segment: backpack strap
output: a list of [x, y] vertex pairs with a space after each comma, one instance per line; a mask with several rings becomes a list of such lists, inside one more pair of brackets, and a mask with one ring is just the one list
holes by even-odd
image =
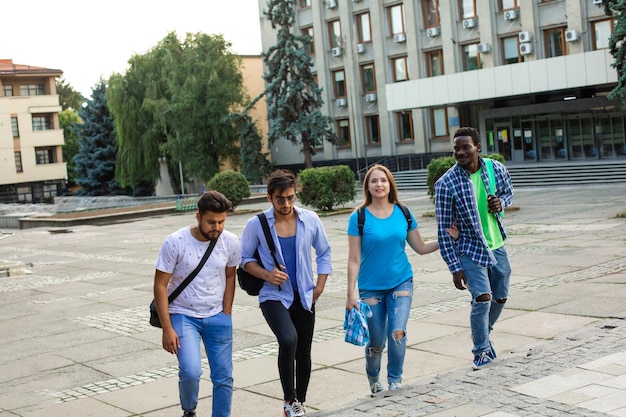
[[[365, 216], [364, 207], [360, 207], [357, 212], [357, 216], [359, 235], [362, 236], [364, 227], [365, 220]], [[401, 209], [407, 221], [407, 234], [410, 230], [412, 225], [412, 219], [408, 208], [400, 203], [395, 204]]]
[[492, 159], [486, 158], [484, 158], [485, 165], [489, 180], [489, 194], [493, 195], [494, 193], [495, 195], [495, 189], [496, 185], [494, 168], [493, 167], [493, 163]]
[[[263, 212], [257, 215], [261, 224], [263, 231], [275, 265], [275, 267], [280, 269], [279, 265], [280, 265], [275, 255], [276, 249], [271, 233], [270, 229], [269, 224], [265, 215]], [[280, 291], [282, 290], [280, 285], [278, 285], [278, 290]]]

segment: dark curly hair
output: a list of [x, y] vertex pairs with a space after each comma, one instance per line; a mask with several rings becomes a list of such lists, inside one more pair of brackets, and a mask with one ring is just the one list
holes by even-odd
[[471, 127], [460, 127], [454, 134], [454, 138], [461, 136], [469, 136], [472, 138], [474, 145], [476, 145], [480, 144], [480, 136], [478, 132], [475, 128]]
[[197, 204], [198, 210], [201, 215], [207, 212], [220, 213], [224, 213], [230, 211], [232, 208], [232, 202], [221, 193], [215, 190], [210, 190], [202, 194]]

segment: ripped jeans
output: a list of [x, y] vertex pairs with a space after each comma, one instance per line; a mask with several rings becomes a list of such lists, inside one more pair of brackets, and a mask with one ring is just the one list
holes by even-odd
[[[472, 296], [470, 322], [473, 345], [472, 354], [477, 355], [490, 349], [489, 336], [504, 307], [504, 303], [496, 300], [506, 300], [508, 296], [511, 268], [506, 250], [503, 246], [493, 251], [497, 264], [488, 268], [478, 266], [466, 255], [461, 255], [459, 259], [467, 280], [467, 287]], [[489, 294], [491, 299], [483, 302], [475, 300], [483, 294]]]
[[406, 350], [406, 332], [408, 319], [412, 302], [413, 290], [413, 278], [410, 278], [394, 288], [387, 290], [359, 290], [360, 298], [371, 307], [372, 316], [367, 319], [370, 335], [370, 341], [365, 347], [366, 373], [371, 384], [379, 379], [382, 355], [387, 340], [389, 341], [388, 350], [387, 379], [389, 384], [393, 382], [400, 383], [402, 379], [403, 367]]

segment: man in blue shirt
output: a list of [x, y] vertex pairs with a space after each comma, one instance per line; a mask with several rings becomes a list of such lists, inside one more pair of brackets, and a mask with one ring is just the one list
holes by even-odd
[[[511, 204], [514, 193], [509, 173], [502, 163], [488, 160], [493, 170], [492, 174], [484, 159], [479, 156], [481, 146], [479, 132], [469, 126], [456, 131], [454, 137], [454, 155], [457, 162], [435, 183], [435, 206], [440, 252], [452, 275], [455, 287], [461, 290], [468, 289], [473, 297], [470, 321], [473, 344], [473, 369], [480, 369], [492, 364], [497, 355], [489, 336], [507, 301], [511, 269], [504, 243], [507, 237], [502, 221], [502, 210]], [[454, 240], [445, 230], [454, 223], [459, 230], [458, 241]]]
[[[268, 324], [275, 335], [279, 344], [278, 361], [279, 374], [284, 396], [283, 412], [285, 417], [296, 417], [307, 416], [304, 408], [311, 370], [311, 349], [315, 318], [315, 303], [324, 289], [327, 277], [331, 270], [331, 249], [320, 218], [315, 212], [295, 206], [296, 196], [296, 176], [288, 170], [276, 170], [268, 178], [267, 199], [273, 206], [264, 212], [267, 219], [276, 250], [275, 256], [279, 265], [276, 266], [257, 215], [248, 220], [241, 237], [242, 264], [247, 272], [265, 281], [259, 293], [260, 308]], [[313, 276], [311, 248], [316, 251], [317, 281]], [[257, 248], [263, 266], [259, 265], [254, 255]]]

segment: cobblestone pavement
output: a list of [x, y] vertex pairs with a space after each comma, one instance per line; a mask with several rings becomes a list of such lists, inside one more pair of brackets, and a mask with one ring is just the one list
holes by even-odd
[[[513, 270], [509, 302], [493, 334], [499, 362], [487, 369], [472, 373], [469, 330], [469, 294], [456, 290], [438, 253], [421, 256], [409, 253], [414, 269], [414, 295], [409, 324], [403, 390], [397, 395], [370, 398], [364, 370], [363, 349], [344, 343], [342, 326], [344, 311], [347, 249], [345, 231], [349, 213], [322, 218], [333, 249], [333, 272], [316, 307], [317, 317], [313, 351], [313, 370], [307, 403], [310, 416], [479, 416], [502, 417], [539, 415], [626, 416], [626, 303], [626, 219], [615, 216], [626, 211], [626, 185], [528, 188], [518, 190], [513, 204], [520, 210], [507, 212], [505, 220], [509, 234], [507, 245]], [[31, 416], [163, 417], [179, 415], [176, 360], [160, 348], [160, 331], [147, 323], [156, 255], [165, 235], [193, 221], [191, 212], [101, 225], [0, 231], [0, 360], [0, 417]], [[233, 416], [276, 417], [281, 414], [282, 395], [276, 367], [277, 345], [260, 312], [256, 298], [237, 292], [233, 314], [235, 386]], [[424, 192], [402, 193], [402, 201], [414, 212], [424, 239], [436, 238], [432, 204]], [[229, 215], [226, 228], [240, 236], [246, 220], [267, 203], [246, 204], [246, 213]], [[205, 358], [198, 416], [210, 415], [211, 383]]]

